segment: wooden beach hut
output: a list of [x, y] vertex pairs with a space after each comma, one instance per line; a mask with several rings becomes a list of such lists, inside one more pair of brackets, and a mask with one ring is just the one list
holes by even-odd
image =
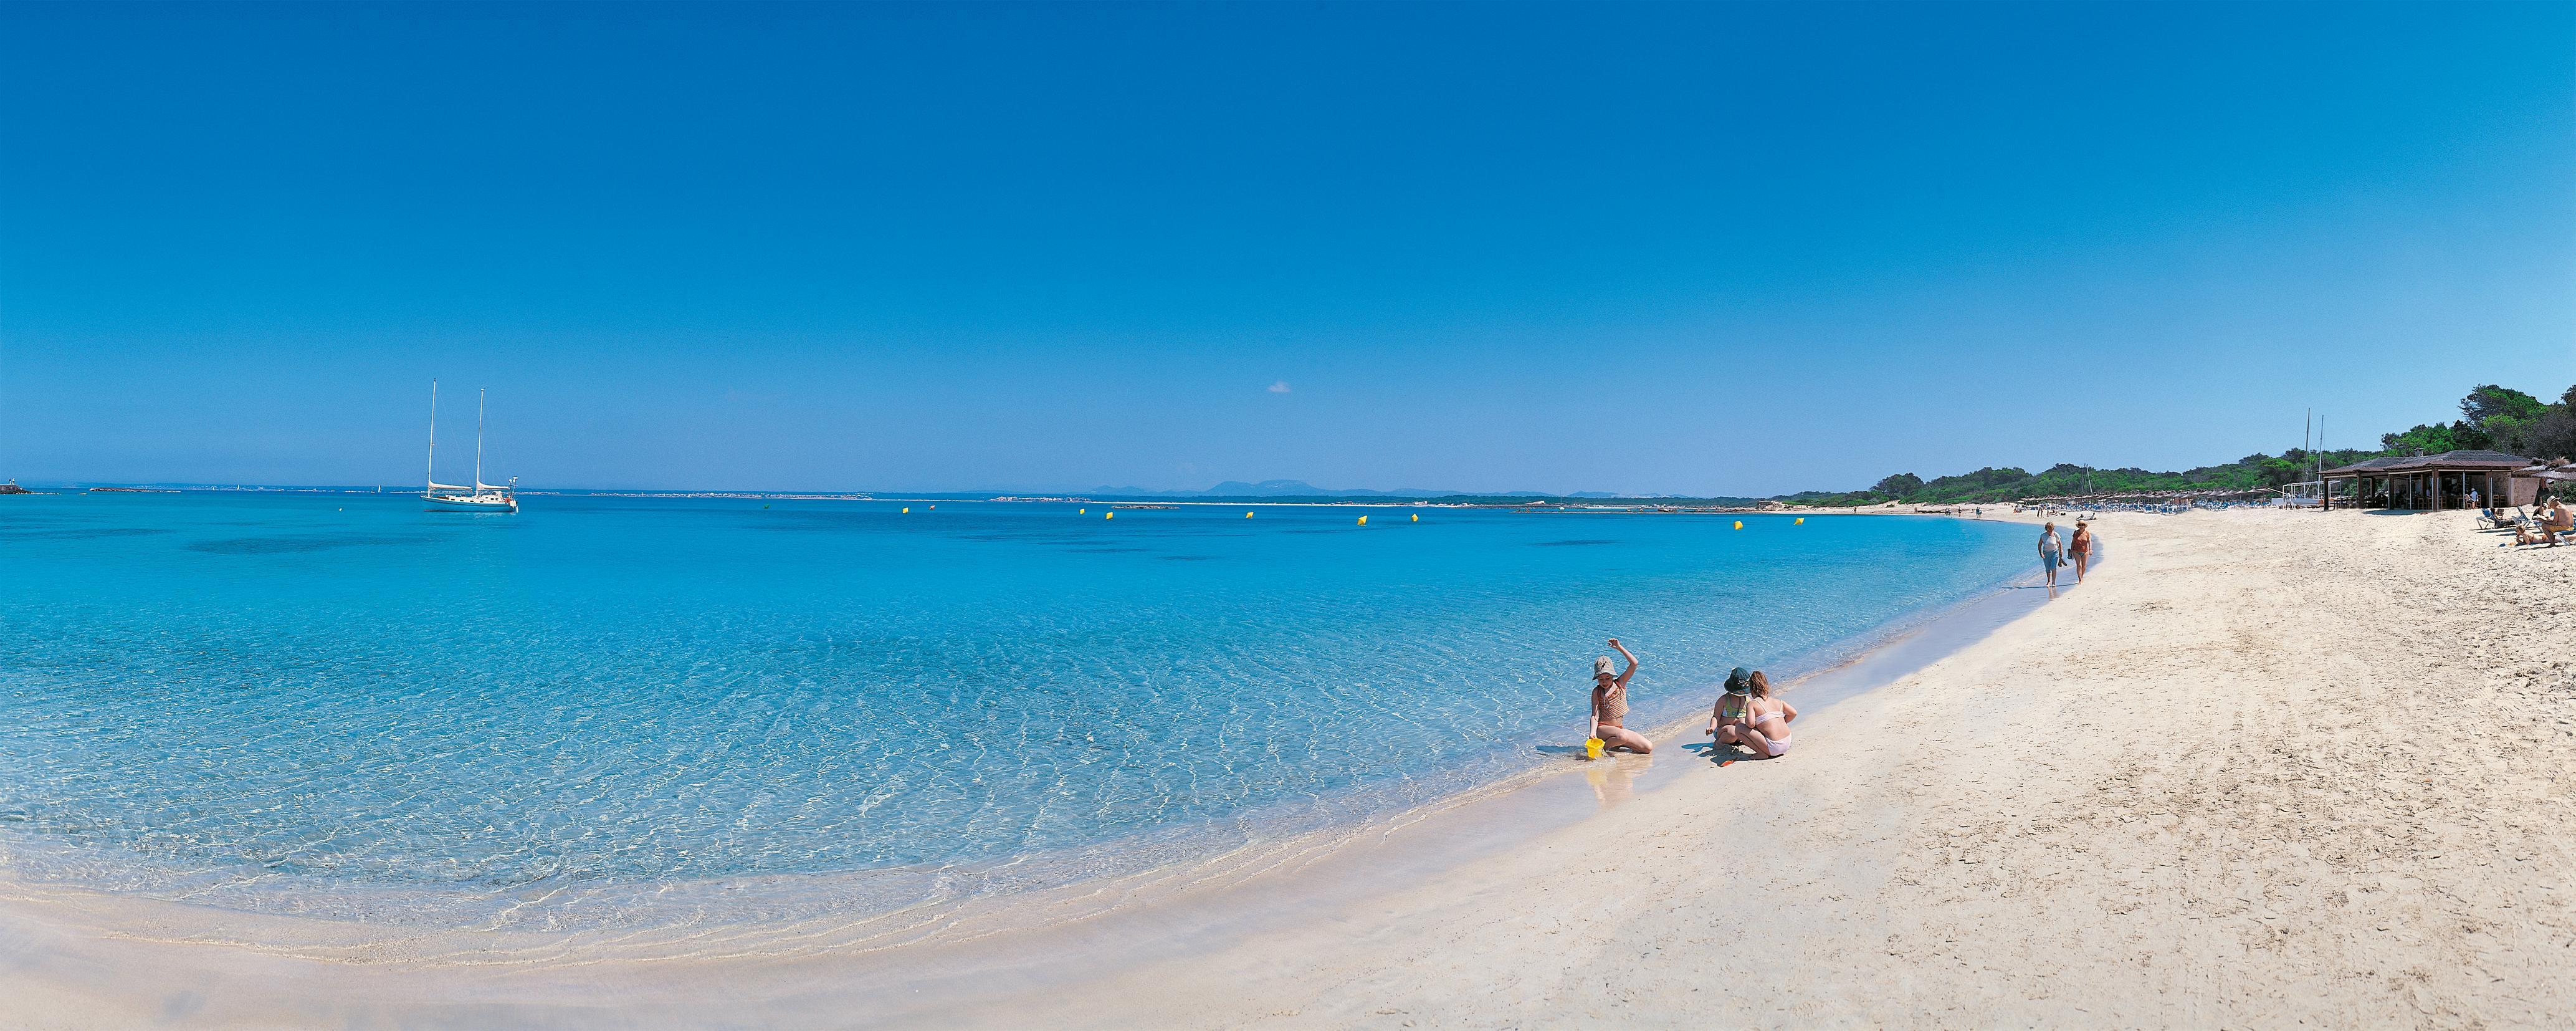
[[2542, 481], [2523, 472], [2532, 462], [2524, 457], [2486, 450], [2456, 450], [2435, 455], [2375, 458], [2323, 471], [2325, 506], [2421, 510], [2468, 508], [2470, 493], [2474, 491], [2481, 505], [2528, 505], [2537, 495]]

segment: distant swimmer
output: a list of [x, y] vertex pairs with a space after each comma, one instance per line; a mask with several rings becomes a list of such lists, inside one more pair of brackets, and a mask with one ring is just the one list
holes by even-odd
[[1622, 721], [1629, 710], [1626, 689], [1637, 668], [1637, 658], [1615, 638], [1607, 641], [1628, 663], [1625, 671], [1613, 674], [1613, 661], [1607, 656], [1597, 657], [1594, 663], [1594, 683], [1591, 693], [1591, 736], [1601, 739], [1608, 748], [1622, 748], [1641, 754], [1651, 753], [1651, 743], [1641, 735], [1624, 728]]

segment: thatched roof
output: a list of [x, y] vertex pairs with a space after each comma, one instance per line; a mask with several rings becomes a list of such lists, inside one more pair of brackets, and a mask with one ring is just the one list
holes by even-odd
[[2528, 458], [2490, 450], [2453, 450], [2434, 455], [2416, 456], [2392, 456], [2371, 459], [2323, 471], [2320, 478], [2344, 478], [2353, 476], [2460, 470], [2480, 470], [2484, 471], [2517, 470], [2530, 463]]

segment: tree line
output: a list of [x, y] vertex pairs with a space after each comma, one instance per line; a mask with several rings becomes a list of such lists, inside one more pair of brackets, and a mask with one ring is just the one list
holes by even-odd
[[2492, 384], [2477, 386], [2459, 403], [2460, 417], [2446, 424], [2424, 423], [2402, 432], [2382, 434], [2379, 449], [2286, 450], [2278, 455], [2256, 453], [2231, 462], [2179, 471], [2156, 472], [2132, 467], [2111, 470], [2063, 462], [2035, 474], [2016, 467], [1990, 467], [1927, 481], [1912, 472], [1887, 476], [1867, 490], [1847, 492], [1812, 491], [1778, 497], [1783, 502], [1819, 505], [1867, 505], [1892, 501], [1922, 504], [2007, 502], [2028, 497], [2169, 491], [2239, 491], [2280, 487], [2311, 478], [2315, 471], [2376, 457], [2430, 454], [2453, 450], [2493, 450], [2534, 458], [2576, 457], [2576, 386], [2571, 386], [2553, 403], [2519, 391]]

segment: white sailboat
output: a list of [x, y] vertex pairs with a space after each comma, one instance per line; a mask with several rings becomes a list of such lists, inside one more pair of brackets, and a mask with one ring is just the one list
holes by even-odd
[[515, 497], [516, 476], [504, 485], [489, 485], [481, 482], [484, 409], [483, 391], [478, 389], [478, 419], [475, 473], [472, 487], [439, 484], [435, 480], [435, 433], [437, 381], [433, 380], [427, 484], [423, 497], [430, 510], [515, 513], [518, 509]]

